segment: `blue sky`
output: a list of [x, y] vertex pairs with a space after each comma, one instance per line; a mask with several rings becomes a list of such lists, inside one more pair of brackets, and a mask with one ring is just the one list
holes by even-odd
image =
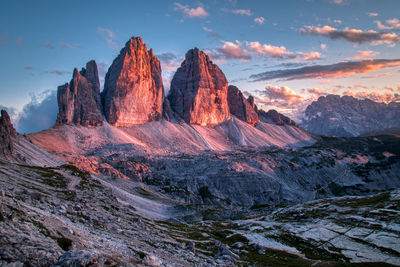
[[[327, 93], [350, 94], [360, 98], [366, 97], [387, 102], [398, 99], [400, 80], [400, 47], [400, 24], [399, 19], [400, 1], [394, 0], [377, 1], [373, 0], [318, 0], [254, 1], [227, 0], [191, 1], [103, 1], [14, 1], [4, 0], [0, 12], [0, 106], [15, 110], [15, 114], [29, 107], [40, 105], [41, 100], [50, 96], [54, 98], [56, 87], [69, 81], [74, 67], [82, 68], [88, 60], [95, 59], [103, 76], [125, 42], [132, 36], [141, 36], [149, 48], [153, 48], [162, 63], [165, 88], [169, 88], [169, 80], [182, 60], [186, 51], [196, 46], [206, 51], [225, 73], [229, 82], [238, 86], [241, 90], [255, 95], [260, 105], [267, 109], [275, 108], [296, 118], [309, 101]], [[348, 62], [360, 62], [352, 65]]]

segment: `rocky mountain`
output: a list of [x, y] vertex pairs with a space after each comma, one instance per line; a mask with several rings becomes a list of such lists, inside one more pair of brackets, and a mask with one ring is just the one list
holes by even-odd
[[236, 86], [230, 85], [228, 87], [228, 102], [230, 113], [235, 116], [239, 119], [248, 123], [253, 126], [258, 125], [258, 119], [257, 108], [254, 102], [254, 98], [249, 98], [250, 100], [246, 99], [241, 92]]
[[11, 120], [8, 114], [5, 110], [1, 110], [0, 123], [0, 156], [4, 156], [12, 154], [14, 150], [14, 144], [13, 139], [17, 138], [16, 137], [16, 132], [11, 122]]
[[230, 115], [227, 98], [228, 90], [228, 83], [224, 74], [210, 59], [204, 52], [196, 48], [188, 51], [183, 62], [176, 72], [172, 80], [168, 98], [172, 108], [175, 112], [189, 124], [196, 124], [204, 126], [209, 126], [216, 125], [229, 119]]
[[275, 110], [270, 110], [267, 112], [263, 110], [258, 110], [258, 115], [260, 120], [264, 122], [282, 126], [285, 125], [297, 126], [297, 124], [292, 120], [288, 117], [280, 113]]
[[104, 113], [106, 118], [109, 123], [117, 127], [122, 126], [127, 127], [156, 120], [161, 119], [164, 94], [162, 80], [160, 63], [154, 54], [152, 49], [148, 50], [140, 37], [132, 37], [125, 45], [118, 56], [113, 62], [106, 75], [104, 89], [102, 93], [102, 100], [104, 107]]
[[319, 134], [339, 136], [357, 136], [368, 132], [372, 132], [376, 130], [400, 126], [400, 103], [393, 102], [388, 104], [375, 102], [368, 99], [360, 100], [350, 96], [327, 95], [329, 96], [323, 96], [309, 105], [305, 112], [305, 117], [301, 125], [311, 132]]
[[97, 66], [95, 61], [91, 61], [86, 64], [86, 68], [82, 68], [80, 72], [75, 68], [73, 72], [72, 80], [66, 84], [58, 87], [57, 95], [59, 110], [57, 118], [57, 124], [73, 124], [85, 126], [99, 126], [103, 124], [102, 108], [100, 98], [100, 84], [99, 82]]
[[[173, 78], [168, 99], [163, 96], [160, 63], [139, 37], [134, 37], [128, 41], [108, 71], [104, 90], [100, 100], [97, 68], [94, 60], [79, 72], [76, 68], [70, 83], [60, 87], [58, 94], [59, 108], [58, 123], [52, 128], [26, 136], [16, 133], [6, 112], [1, 112], [0, 123], [0, 266], [331, 266], [353, 264], [400, 265], [400, 207], [400, 140], [398, 135], [384, 135], [346, 138], [312, 135], [275, 110], [264, 111], [258, 108], [252, 95], [246, 99], [237, 87], [229, 86], [223, 73], [201, 50], [191, 49]], [[339, 113], [367, 110], [363, 103], [351, 108], [334, 108], [338, 103], [355, 101], [341, 98], [331, 105], [330, 96], [315, 109]], [[103, 113], [108, 120], [100, 120]]]

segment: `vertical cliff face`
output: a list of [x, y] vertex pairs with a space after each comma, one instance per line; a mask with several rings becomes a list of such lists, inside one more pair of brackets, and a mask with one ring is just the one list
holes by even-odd
[[11, 122], [10, 118], [8, 114], [5, 110], [1, 110], [0, 123], [0, 156], [3, 157], [12, 154], [12, 153], [14, 149], [13, 140], [16, 136], [16, 132]]
[[161, 119], [162, 115], [163, 97], [164, 99], [160, 62], [155, 56], [152, 50], [148, 51], [146, 46], [140, 37], [132, 37], [126, 44], [118, 56], [113, 62], [106, 75], [104, 90], [102, 94], [102, 100], [104, 107], [104, 113], [108, 122], [115, 126], [127, 127], [138, 124], [141, 124], [155, 120]]
[[193, 124], [197, 124], [207, 126], [216, 125], [231, 118], [227, 99], [228, 87], [228, 83], [224, 74], [209, 58], [205, 53], [196, 48], [188, 51], [184, 60], [172, 79], [170, 92], [168, 98], [172, 109], [188, 123]]
[[57, 121], [58, 124], [74, 124], [88, 127], [93, 126], [100, 126], [103, 122], [103, 117], [101, 112], [100, 89], [97, 67], [95, 61], [90, 61], [80, 72], [75, 68], [73, 72], [73, 77], [71, 81], [65, 85], [59, 86], [57, 94], [59, 110]]
[[255, 108], [256, 106], [254, 102], [254, 99], [250, 101], [244, 97], [242, 93], [236, 86], [230, 85], [228, 88], [228, 101], [230, 112], [231, 114], [236, 116], [239, 119], [246, 122], [251, 125], [255, 126], [258, 122], [258, 115]]

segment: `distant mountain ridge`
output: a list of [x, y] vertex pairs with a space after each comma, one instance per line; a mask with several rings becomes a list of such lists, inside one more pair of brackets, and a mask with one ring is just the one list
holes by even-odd
[[311, 103], [305, 110], [305, 117], [300, 125], [312, 133], [335, 136], [347, 137], [356, 136], [382, 129], [400, 126], [400, 103], [394, 102], [388, 104], [376, 102], [368, 99], [362, 100], [349, 96], [328, 95], [326, 96], [321, 96], [318, 100]]

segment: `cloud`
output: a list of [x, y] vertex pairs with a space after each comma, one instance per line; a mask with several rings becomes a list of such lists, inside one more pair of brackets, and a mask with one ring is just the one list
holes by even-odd
[[175, 6], [174, 9], [175, 11], [179, 11], [183, 13], [184, 15], [185, 16], [191, 18], [204, 18], [208, 16], [210, 16], [202, 6], [198, 6], [197, 8], [191, 8], [187, 5], [184, 5], [177, 2], [175, 2], [174, 5]]
[[45, 48], [50, 49], [54, 49], [54, 47], [48, 40], [45, 45]]
[[157, 55], [157, 57], [160, 61], [162, 69], [162, 70], [171, 71], [171, 70], [176, 71], [177, 68], [180, 67], [182, 59], [175, 55], [176, 54], [169, 52], [167, 52], [162, 54]]
[[169, 52], [168, 52], [157, 55], [157, 57], [160, 61], [161, 65], [163, 71], [162, 72], [163, 83], [166, 95], [168, 91], [169, 91], [172, 78], [176, 71], [181, 65], [181, 63], [183, 59], [182, 57], [179, 57], [173, 53]]
[[368, 99], [372, 100], [376, 102], [381, 102], [388, 103], [400, 100], [400, 95], [396, 93], [382, 93], [365, 91], [354, 92], [349, 90], [344, 92], [343, 91], [343, 95], [347, 95], [352, 96], [359, 99]]
[[227, 59], [239, 59], [243, 61], [247, 61], [251, 59], [251, 55], [248, 52], [242, 45], [242, 43], [236, 40], [235, 43], [227, 41], [223, 41], [223, 46], [216, 48], [217, 54], [214, 54], [214, 57], [218, 59], [218, 58]]
[[231, 11], [234, 15], [235, 14], [241, 15], [252, 16], [252, 13], [250, 9], [234, 9]]
[[60, 41], [59, 44], [62, 48], [73, 49], [82, 49], [83, 47], [79, 45], [67, 43], [63, 41]]
[[301, 34], [306, 34], [320, 36], [324, 36], [334, 40], [342, 39], [354, 43], [359, 44], [366, 43], [370, 43], [374, 45], [384, 44], [394, 44], [400, 42], [400, 38], [397, 34], [393, 33], [381, 33], [373, 30], [365, 31], [357, 29], [351, 29], [346, 27], [344, 30], [339, 30], [333, 27], [324, 25], [326, 26], [321, 27], [311, 26], [305, 26], [299, 30]]
[[17, 37], [15, 41], [19, 47], [23, 46], [24, 44], [24, 39], [22, 37], [18, 37], [18, 39]]
[[344, 0], [330, 0], [330, 2], [337, 5], [341, 5], [344, 4]]
[[329, 93], [326, 90], [318, 88], [310, 88], [306, 90], [309, 92], [307, 93], [313, 94], [317, 96], [327, 95]]
[[274, 79], [295, 80], [299, 79], [334, 78], [339, 78], [353, 76], [353, 75], [367, 73], [384, 69], [396, 67], [400, 66], [400, 59], [395, 59], [391, 60], [385, 59], [374, 59], [372, 60], [342, 62], [329, 65], [317, 65], [302, 67], [303, 68], [281, 70], [269, 71], [249, 76], [254, 81], [261, 81]]
[[292, 59], [296, 58], [300, 56], [304, 61], [311, 61], [316, 60], [322, 58], [322, 55], [318, 52], [312, 52], [308, 53], [300, 52], [293, 52], [288, 50], [283, 46], [275, 46], [268, 44], [262, 44], [257, 41], [251, 42], [247, 42], [243, 43], [237, 40], [235, 42], [223, 41], [223, 45], [214, 49], [214, 50], [207, 51], [212, 58], [217, 59], [238, 59], [244, 61], [250, 60], [252, 56], [268, 56], [277, 59], [281, 60], [286, 59]]
[[301, 55], [303, 60], [307, 61], [311, 61], [321, 59], [322, 57], [321, 53], [317, 52], [312, 52], [308, 53], [298, 52], [299, 55]]
[[0, 34], [0, 44], [8, 45], [9, 43], [8, 34]]
[[367, 50], [362, 51], [358, 50], [356, 55], [351, 58], [347, 59], [350, 60], [357, 60], [370, 59], [379, 55], [380, 53], [375, 51]]
[[106, 40], [107, 44], [111, 47], [113, 48], [117, 47], [117, 43], [115, 41], [117, 37], [117, 35], [111, 30], [106, 28], [100, 27], [97, 28], [97, 33]]
[[21, 133], [30, 133], [37, 132], [42, 130], [47, 129], [54, 125], [56, 121], [58, 111], [57, 98], [57, 92], [54, 90], [49, 90], [37, 95], [33, 95], [30, 102], [24, 106], [22, 111], [18, 118], [17, 131]]
[[386, 30], [399, 29], [400, 27], [400, 23], [399, 19], [394, 18], [392, 19], [385, 20], [388, 25], [384, 25], [381, 21], [375, 21], [377, 25], [378, 29], [382, 30]]
[[254, 18], [254, 22], [257, 22], [255, 23], [262, 25], [260, 24], [264, 24], [265, 20], [265, 18], [263, 17], [256, 17], [258, 18]]
[[26, 70], [30, 70], [33, 68], [31, 67], [33, 66], [25, 65], [22, 67]]
[[[17, 111], [14, 107], [10, 107], [4, 106], [0, 104], [0, 110], [6, 110], [9, 115], [13, 121], [13, 117], [14, 118], [14, 120], [17, 115]], [[13, 123], [14, 125], [14, 122]]]
[[207, 32], [209, 37], [212, 38], [219, 39], [223, 37], [220, 34], [216, 33], [211, 29], [207, 27], [204, 26], [202, 29], [206, 32]]
[[376, 17], [380, 14], [373, 12], [369, 12], [371, 13], [367, 13], [368, 16], [372, 17]]
[[363, 78], [382, 78], [391, 76], [395, 73], [391, 72], [386, 72], [384, 73], [380, 73], [375, 75], [371, 75], [360, 77]]
[[70, 72], [54, 69], [50, 71], [50, 73], [58, 75], [63, 75], [68, 73]]
[[256, 54], [264, 55], [268, 55], [271, 57], [280, 59], [289, 58], [294, 58], [296, 57], [295, 53], [288, 51], [284, 46], [280, 46], [280, 47], [267, 44], [262, 44], [259, 42], [245, 42], [248, 47], [249, 51]]
[[285, 106], [286, 105], [290, 105], [290, 104], [302, 102], [304, 100], [303, 96], [302, 96], [298, 94], [290, 88], [286, 86], [276, 86], [269, 84], [267, 84], [264, 91], [258, 90], [257, 93], [264, 97], [264, 103], [267, 102], [269, 103], [274, 102], [280, 102], [284, 101]]

